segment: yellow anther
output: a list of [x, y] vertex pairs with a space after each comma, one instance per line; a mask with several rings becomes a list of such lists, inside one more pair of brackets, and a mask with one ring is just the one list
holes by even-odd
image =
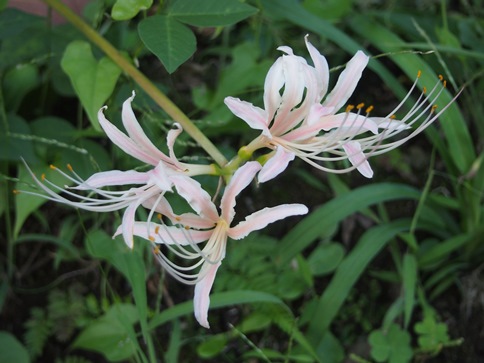
[[153, 253], [156, 255], [160, 254], [160, 248], [157, 246], [156, 245], [153, 249]]
[[443, 81], [444, 79], [444, 77], [440, 74], [439, 73], [438, 77], [440, 81]]
[[53, 164], [51, 164], [49, 165], [50, 169], [55, 170], [57, 170], [57, 166], [56, 168]]
[[417, 78], [420, 78], [422, 73], [420, 69], [417, 74]]
[[433, 112], [438, 108], [438, 104], [437, 106], [436, 104], [432, 106], [431, 111], [432, 112]]
[[16, 195], [21, 193], [19, 192], [21, 191], [19, 191], [15, 189], [11, 192], [14, 192], [12, 193]]
[[184, 226], [185, 231], [186, 230], [189, 230], [191, 228], [188, 226]]
[[155, 238], [153, 236], [149, 236], [148, 238], [151, 242], [155, 242]]
[[46, 177], [44, 173], [41, 175], [41, 181], [45, 181]]
[[446, 88], [446, 80], [444, 80], [443, 83], [443, 87]]
[[181, 222], [181, 218], [177, 216], [176, 218], [175, 216], [175, 220], [179, 222], [180, 220]]
[[427, 92], [427, 88], [424, 86], [422, 90], [423, 93], [425, 94]]
[[163, 214], [158, 213], [157, 216], [158, 219], [161, 220], [163, 216], [161, 215]]
[[391, 114], [390, 119], [394, 120], [392, 119], [396, 119], [396, 115], [392, 115]]
[[67, 164], [67, 167], [69, 171], [73, 172], [73, 168], [72, 168], [71, 164]]
[[158, 226], [156, 226], [155, 229], [155, 234], [159, 234], [160, 227]]
[[346, 107], [346, 111], [347, 113], [354, 109], [355, 106], [353, 105], [349, 105]]
[[364, 103], [360, 103], [355, 107], [359, 110], [361, 109], [366, 105]]
[[371, 105], [366, 109], [366, 113], [368, 114], [375, 108], [373, 107], [375, 106]]

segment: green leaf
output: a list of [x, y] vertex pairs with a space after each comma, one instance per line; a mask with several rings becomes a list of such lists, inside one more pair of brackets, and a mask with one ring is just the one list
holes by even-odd
[[211, 336], [206, 340], [197, 346], [197, 353], [201, 358], [206, 359], [212, 358], [220, 353], [226, 346], [228, 341], [228, 336], [224, 333]]
[[117, 0], [112, 9], [111, 15], [114, 20], [127, 20], [132, 18], [136, 16], [141, 10], [145, 10], [150, 8], [154, 0]]
[[415, 292], [417, 281], [417, 264], [415, 256], [407, 253], [404, 257], [403, 262], [403, 268], [402, 272], [403, 278], [404, 302], [404, 324], [405, 328], [407, 327], [411, 317], [415, 301]]
[[0, 331], [0, 362], [30, 363], [30, 359], [28, 353], [26, 349], [16, 338], [16, 337], [9, 333], [4, 331]]
[[38, 68], [31, 64], [21, 64], [5, 73], [3, 79], [3, 92], [6, 111], [12, 112], [13, 111], [17, 111], [25, 95], [37, 86], [40, 80]]
[[138, 321], [137, 310], [135, 306], [128, 304], [118, 304], [110, 307], [106, 314], [91, 323], [81, 332], [72, 345], [73, 348], [81, 348], [95, 351], [104, 355], [110, 361], [118, 361], [127, 360], [135, 354], [136, 350], [136, 343], [132, 341], [131, 336], [132, 325]]
[[202, 1], [184, 0], [177, 0], [169, 10], [168, 14], [180, 21], [195, 26], [205, 27], [224, 26], [234, 24], [256, 13], [258, 9], [237, 0], [206, 0]]
[[431, 267], [433, 264], [442, 262], [443, 260], [447, 259], [452, 252], [460, 248], [473, 239], [475, 237], [471, 234], [461, 234], [440, 242], [425, 250], [421, 252], [418, 256], [418, 263], [420, 267]]
[[22, 158], [31, 163], [35, 163], [39, 161], [34, 151], [34, 146], [31, 139], [30, 141], [28, 138], [31, 132], [29, 126], [25, 120], [14, 114], [7, 114], [8, 132], [4, 132], [0, 133], [0, 160], [11, 161], [17, 161]]
[[432, 314], [426, 314], [423, 321], [415, 324], [414, 330], [419, 334], [418, 343], [421, 348], [426, 351], [431, 351], [438, 350], [441, 345], [447, 343], [451, 340], [448, 335], [448, 326], [444, 323], [438, 323], [435, 318]]
[[138, 31], [141, 39], [147, 48], [158, 57], [168, 72], [172, 73], [196, 51], [196, 38], [190, 29], [175, 19], [162, 15], [157, 15], [146, 18], [138, 24]]
[[406, 363], [410, 361], [413, 355], [413, 352], [410, 343], [410, 334], [406, 331], [403, 330], [397, 325], [393, 323], [387, 331], [376, 330], [372, 332], [369, 337], [369, 342], [371, 346], [371, 355], [377, 362], [402, 363]]
[[327, 274], [335, 270], [344, 257], [345, 251], [344, 247], [338, 243], [332, 243], [328, 244], [324, 244], [317, 247], [311, 254], [308, 259], [308, 262], [312, 273], [317, 276]]
[[112, 61], [108, 57], [101, 58], [98, 62], [93, 56], [90, 44], [84, 41], [74, 41], [69, 44], [65, 51], [61, 61], [61, 66], [64, 71], [69, 77], [74, 88], [86, 112], [93, 127], [97, 130], [101, 130], [97, 117], [98, 110], [104, 105], [106, 100], [110, 97], [114, 90], [117, 80], [121, 73], [121, 69]]

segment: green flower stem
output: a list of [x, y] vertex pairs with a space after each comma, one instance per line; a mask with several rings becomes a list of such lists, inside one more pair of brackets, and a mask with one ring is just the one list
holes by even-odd
[[211, 156], [218, 165], [223, 166], [227, 163], [226, 158], [218, 149], [172, 101], [164, 94], [145, 76], [124, 57], [107, 41], [70, 9], [59, 0], [42, 0], [47, 4], [63, 16], [83, 33], [91, 41], [95, 44], [123, 70], [127, 74], [175, 121], [181, 124], [185, 131]]
[[[227, 182], [236, 170], [245, 162], [251, 160], [255, 151], [266, 146], [266, 136], [260, 135], [252, 141], [247, 145], [240, 148], [236, 156], [232, 159], [219, 171], [219, 175], [221, 175], [225, 178]], [[256, 159], [263, 165], [267, 161], [267, 157], [264, 155]], [[271, 151], [268, 155], [273, 153]]]

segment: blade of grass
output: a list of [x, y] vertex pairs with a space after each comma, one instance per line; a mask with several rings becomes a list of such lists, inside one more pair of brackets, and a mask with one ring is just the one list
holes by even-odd
[[305, 218], [283, 238], [280, 244], [279, 253], [276, 260], [282, 264], [286, 264], [299, 253], [312, 243], [315, 239], [327, 237], [327, 231], [332, 231], [334, 226], [350, 215], [356, 212], [378, 203], [401, 199], [419, 199], [421, 195], [419, 191], [406, 185], [401, 184], [381, 183], [361, 187], [350, 192], [337, 197], [315, 210]]
[[374, 227], [364, 233], [355, 246], [339, 266], [329, 284], [321, 296], [318, 303], [315, 313], [308, 326], [308, 337], [313, 343], [316, 348], [319, 344], [320, 338], [327, 331], [354, 285], [366, 269], [368, 265], [389, 242], [398, 234], [409, 229], [410, 225], [410, 221], [406, 219], [392, 222]]
[[[211, 298], [210, 308], [213, 309], [219, 308], [227, 306], [244, 304], [249, 303], [268, 303], [277, 304], [282, 306], [289, 310], [282, 300], [275, 296], [264, 292], [245, 290], [243, 291], [231, 291], [211, 294], [210, 300]], [[176, 305], [159, 313], [152, 318], [148, 325], [151, 331], [157, 327], [173, 320], [193, 313], [193, 301], [188, 301]]]
[[412, 313], [415, 302], [415, 291], [416, 287], [417, 279], [418, 268], [415, 256], [408, 253], [404, 255], [403, 262], [403, 269], [402, 273], [404, 298], [404, 324], [405, 330], [408, 326]]

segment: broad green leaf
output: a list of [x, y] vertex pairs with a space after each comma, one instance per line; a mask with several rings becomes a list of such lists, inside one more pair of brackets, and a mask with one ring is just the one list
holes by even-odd
[[31, 133], [29, 126], [26, 121], [17, 115], [13, 114], [7, 114], [8, 131], [0, 132], [0, 160], [11, 161], [17, 161], [23, 158], [28, 162], [35, 163], [39, 161], [35, 153], [34, 148], [33, 141], [28, 139]]
[[117, 80], [121, 73], [121, 69], [112, 61], [108, 58], [104, 57], [98, 61], [93, 56], [90, 44], [84, 41], [72, 41], [65, 51], [61, 61], [61, 66], [64, 71], [68, 75], [75, 90], [88, 116], [92, 126], [97, 130], [101, 130], [97, 117], [97, 113], [114, 91]]
[[138, 24], [138, 31], [141, 39], [147, 48], [158, 57], [169, 73], [172, 73], [196, 51], [196, 38], [190, 29], [172, 17], [161, 15], [157, 15], [146, 18]]
[[[30, 195], [24, 192], [39, 193], [39, 189], [35, 187], [31, 177], [24, 165], [19, 164], [17, 177], [18, 175], [19, 182], [16, 183], [15, 190], [15, 213], [14, 236], [17, 236], [22, 226], [29, 215], [36, 210], [47, 201], [47, 199]], [[48, 180], [58, 185], [64, 185], [65, 178], [48, 167], [48, 165], [42, 164], [40, 165], [35, 165], [31, 166], [31, 169], [34, 174], [38, 176], [43, 176]]]
[[329, 244], [324, 244], [317, 247], [311, 254], [308, 259], [308, 262], [312, 273], [317, 276], [327, 274], [333, 271], [337, 267], [344, 257], [345, 251], [344, 247], [338, 243], [331, 243]]
[[90, 323], [78, 336], [71, 346], [74, 348], [81, 348], [98, 352], [102, 354], [110, 361], [114, 362], [127, 360], [135, 354], [137, 343], [132, 340], [131, 335], [132, 325], [138, 321], [137, 310], [135, 306], [128, 304], [118, 304], [110, 307], [106, 314]]
[[30, 363], [30, 358], [27, 349], [19, 342], [15, 336], [8, 332], [0, 331], [0, 362]]
[[331, 323], [336, 316], [352, 288], [361, 276], [369, 264], [387, 244], [392, 239], [399, 233], [408, 230], [410, 222], [407, 220], [400, 220], [374, 227], [365, 232], [356, 245], [347, 255], [337, 269], [333, 277], [321, 296], [318, 303], [314, 316], [310, 321], [308, 329], [309, 338], [313, 340], [318, 345], [317, 341], [322, 334], [329, 329]]
[[31, 64], [21, 64], [10, 70], [3, 76], [3, 92], [6, 111], [13, 112], [17, 111], [25, 95], [39, 84], [40, 79], [37, 67]]
[[197, 346], [197, 353], [201, 358], [206, 359], [212, 358], [219, 354], [226, 346], [230, 338], [224, 333], [213, 335], [209, 337], [203, 342]]
[[254, 14], [259, 10], [238, 0], [206, 0], [202, 1], [184, 0], [177, 0], [169, 10], [168, 15], [173, 17], [182, 22], [195, 26], [205, 27], [224, 26], [234, 24]]
[[338, 20], [351, 11], [353, 7], [354, 0], [327, 0], [323, 2], [318, 0], [304, 0], [302, 3], [305, 9], [313, 14], [315, 14], [324, 19], [331, 20]]
[[403, 262], [403, 270], [402, 270], [404, 297], [404, 324], [405, 328], [408, 327], [412, 314], [414, 306], [415, 300], [415, 292], [417, 281], [417, 264], [415, 256], [412, 254], [407, 253], [404, 257]]
[[145, 10], [150, 8], [154, 0], [117, 0], [112, 9], [111, 15], [114, 20], [127, 20], [132, 18], [136, 16], [141, 10]]

